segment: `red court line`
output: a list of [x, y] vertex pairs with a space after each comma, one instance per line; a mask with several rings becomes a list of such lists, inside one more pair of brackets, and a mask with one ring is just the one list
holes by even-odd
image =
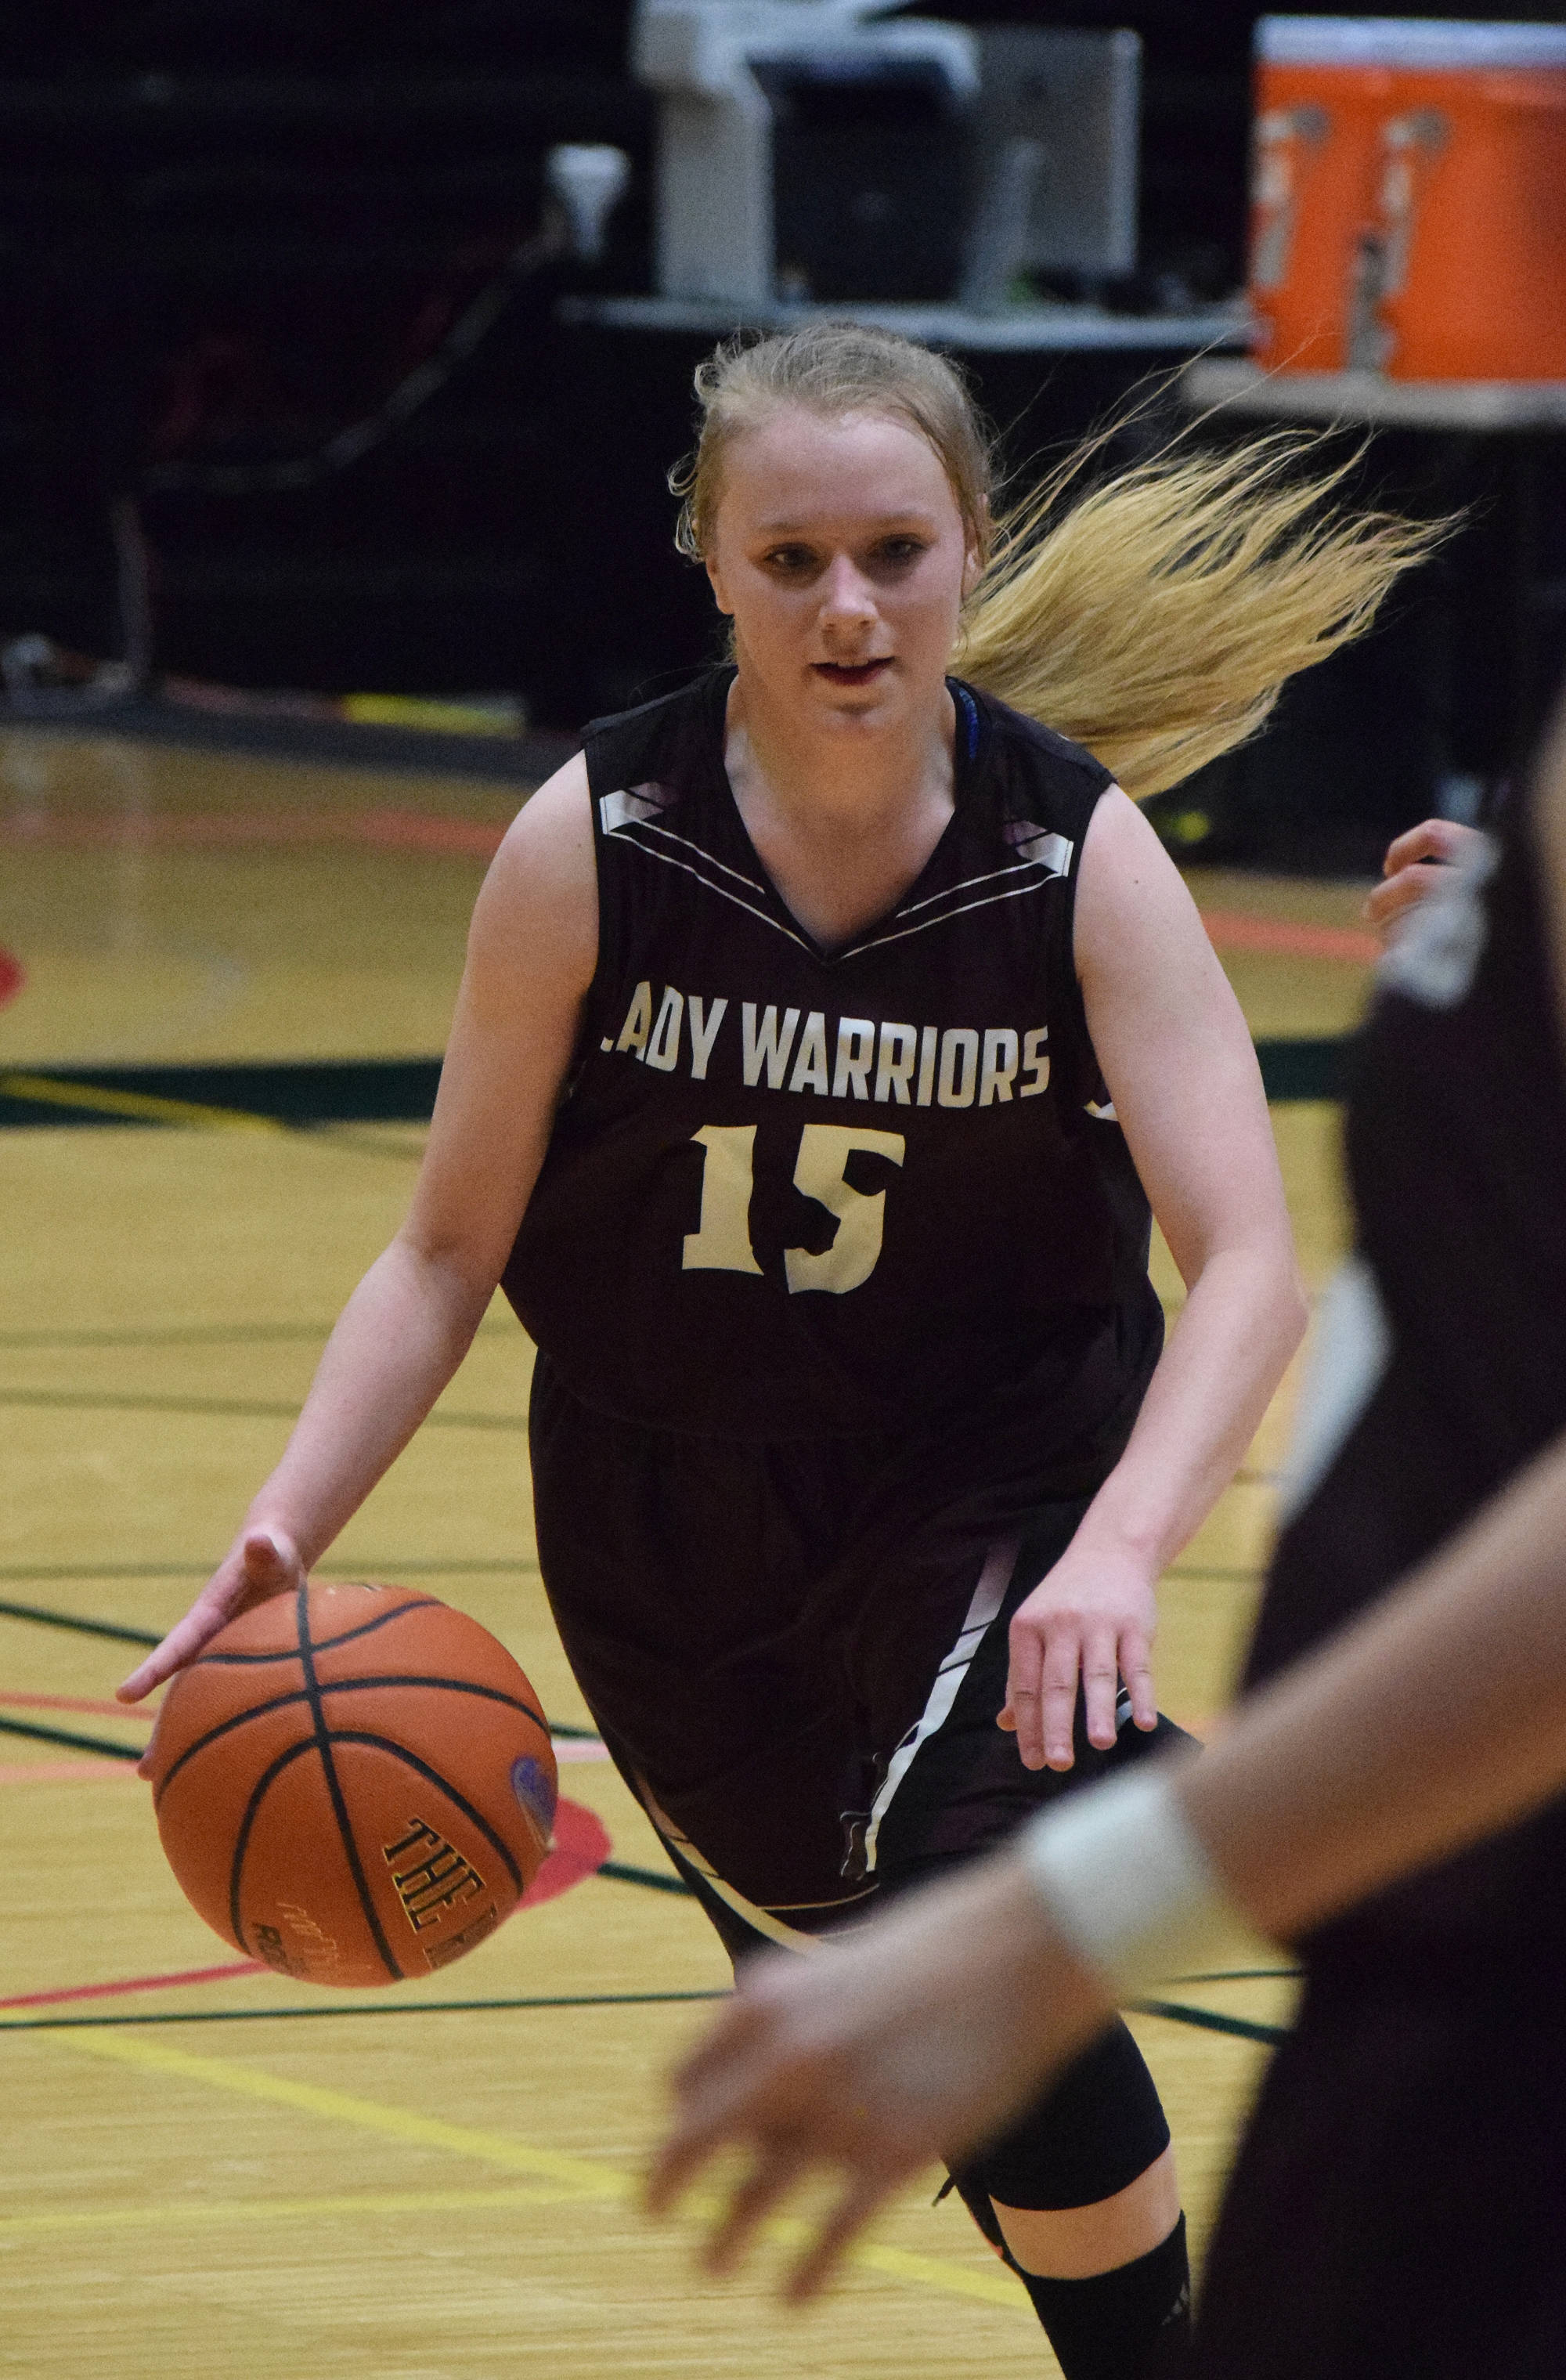
[[0, 1707], [41, 1709], [150, 1721], [156, 1717], [156, 1706], [138, 1708], [113, 1701], [24, 1693], [0, 1692]]
[[506, 831], [504, 825], [428, 815], [413, 809], [384, 807], [343, 814], [249, 810], [212, 813], [169, 813], [138, 819], [119, 810], [100, 812], [32, 809], [0, 817], [0, 844], [36, 848], [100, 848], [246, 849], [351, 844], [372, 849], [487, 859], [492, 856]]
[[[606, 1829], [594, 1813], [564, 1798], [558, 1804], [554, 1824], [554, 1845], [520, 1905], [529, 1909], [560, 1896], [598, 1871], [613, 1848]], [[216, 1966], [66, 1987], [0, 1998], [0, 2010], [16, 2010], [210, 1984], [270, 1972], [261, 1961], [244, 1961]]]
[[1261, 917], [1229, 910], [1201, 910], [1202, 921], [1215, 948], [1309, 957], [1366, 965], [1374, 964], [1382, 954], [1379, 938], [1368, 930]]
[[261, 1962], [247, 1961], [206, 1968], [41, 1991], [0, 1998], [0, 2010], [19, 2009], [211, 1983], [268, 1971]]
[[19, 962], [8, 952], [0, 947], [0, 1007], [4, 1005], [24, 988], [26, 978]]

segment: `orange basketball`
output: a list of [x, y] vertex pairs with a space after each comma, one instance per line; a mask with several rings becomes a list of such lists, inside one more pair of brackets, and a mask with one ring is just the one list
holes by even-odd
[[197, 1912], [228, 1942], [282, 1973], [315, 1983], [361, 1987], [430, 1973], [475, 1948], [514, 1910], [546, 1855], [556, 1801], [556, 1767], [547, 1727], [527, 1677], [504, 1648], [473, 1620], [427, 1595], [390, 1585], [315, 1584], [240, 1614], [168, 1688], [149, 1751], [160, 1838], [176, 1878]]

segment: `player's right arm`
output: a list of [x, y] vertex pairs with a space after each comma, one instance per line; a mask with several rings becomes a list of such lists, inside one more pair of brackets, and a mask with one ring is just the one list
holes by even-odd
[[597, 958], [597, 890], [586, 762], [579, 754], [534, 795], [508, 831], [480, 893], [428, 1146], [407, 1222], [355, 1290], [332, 1335], [288, 1444], [224, 1560], [185, 1618], [119, 1689], [120, 1699], [134, 1702], [188, 1661], [239, 1608], [297, 1585], [412, 1437], [459, 1365], [494, 1293], [544, 1155]]

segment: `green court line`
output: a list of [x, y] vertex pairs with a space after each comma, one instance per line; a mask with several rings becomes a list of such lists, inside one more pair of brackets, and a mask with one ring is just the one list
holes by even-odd
[[686, 1897], [690, 1897], [691, 1888], [679, 1876], [617, 1862], [606, 1860], [594, 1871], [598, 1876], [630, 1882], [646, 1888]]
[[442, 1061], [431, 1058], [166, 1065], [55, 1066], [0, 1076], [0, 1125], [157, 1124], [243, 1129], [359, 1123], [428, 1123], [432, 1110]]
[[[133, 1745], [40, 1724], [0, 1717], [0, 1733], [43, 1742], [124, 1760], [138, 1761], [145, 1749], [145, 1744]], [[134, 1714], [127, 1707], [127, 1718]]]
[[129, 2013], [101, 2017], [86, 2016], [0, 2020], [0, 2031], [91, 2029], [268, 2021], [427, 2015], [467, 2010], [494, 2011], [687, 2003], [723, 1999], [733, 1996], [727, 1987], [613, 1994], [564, 1995], [443, 2001], [389, 2001], [374, 2004], [310, 2004], [274, 2008]]
[[264, 1114], [74, 1081], [30, 1074], [0, 1073], [0, 1101], [26, 1109], [36, 1106], [77, 1111], [108, 1123], [268, 1133], [288, 1129], [282, 1122]]
[[1139, 1999], [1129, 2004], [1133, 2012], [1148, 2015], [1275, 2047], [1288, 2038], [1288, 2029], [1183, 2004], [1157, 1999]]
[[[0, 1566], [0, 1584], [26, 1584], [104, 1579], [123, 1580], [204, 1578], [212, 1572], [212, 1561], [198, 1561], [129, 1564]], [[356, 1568], [379, 1577], [428, 1576], [502, 1576], [516, 1572], [537, 1574], [538, 1563], [527, 1557], [446, 1560], [377, 1556], [341, 1558], [343, 1565], [351, 1560]]]
[[[441, 1067], [440, 1058], [145, 1066], [49, 1066], [46, 1072], [11, 1072], [0, 1077], [0, 1126], [99, 1124], [243, 1129], [372, 1123], [425, 1123], [431, 1116]], [[1344, 1095], [1354, 1044], [1353, 1037], [1286, 1037], [1256, 1043], [1268, 1099], [1281, 1102], [1335, 1101]]]
[[[0, 2033], [44, 2030], [105, 2030], [121, 2028], [367, 2017], [414, 2016], [468, 2011], [484, 2012], [710, 2002], [732, 1997], [727, 1988], [594, 1995], [565, 1995], [445, 2001], [390, 2001], [374, 2004], [295, 2005], [281, 2008], [127, 2013], [106, 2016], [50, 2017], [0, 2020]], [[1275, 2047], [1287, 2038], [1287, 2030], [1183, 2004], [1155, 2001], [1131, 2003], [1132, 2011]]]
[[1300, 1966], [1287, 1966], [1214, 1971], [1171, 1977], [1168, 1979], [1171, 1984], [1185, 1985], [1233, 1981], [1300, 1979], [1305, 1971]]
[[[161, 1643], [162, 1637], [156, 1633], [8, 1601], [0, 1601], [0, 1616], [65, 1629], [78, 1633], [150, 1647]], [[150, 1574], [160, 1575], [172, 1574], [158, 1572]]]
[[[140, 1412], [193, 1417], [297, 1420], [300, 1403], [210, 1398], [180, 1398], [117, 1391], [0, 1389], [0, 1406], [36, 1410]], [[527, 1416], [436, 1411], [428, 1416], [422, 1427], [520, 1432], [527, 1430]]]

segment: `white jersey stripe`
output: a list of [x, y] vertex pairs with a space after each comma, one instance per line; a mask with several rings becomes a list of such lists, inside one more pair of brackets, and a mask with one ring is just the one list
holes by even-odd
[[1028, 893], [1045, 890], [1052, 878], [1035, 878], [1031, 882], [986, 896], [896, 931], [874, 937], [836, 954], [844, 957], [885, 945], [948, 923], [958, 916]]
[[647, 832], [657, 833], [696, 854], [709, 864], [757, 893], [764, 893], [765, 888], [761, 883], [725, 863], [690, 838], [681, 835], [659, 823], [656, 819], [648, 817], [626, 817], [607, 832], [623, 832], [627, 826], [639, 825]]
[[[635, 845], [648, 856], [692, 875], [710, 891], [732, 902], [814, 955], [812, 946], [805, 936], [792, 930], [723, 885], [713, 882], [696, 867], [634, 836]], [[629, 829], [619, 829], [619, 832], [627, 833]], [[694, 845], [688, 847], [699, 851], [699, 846]]]
[[892, 914], [899, 918], [910, 917], [917, 911], [947, 900], [979, 884], [993, 881], [997, 877], [1013, 875], [1024, 869], [1042, 868], [1049, 877], [1062, 876], [1068, 871], [1074, 846], [1070, 841], [1056, 834], [1036, 839], [1060, 846], [1065, 856], [1058, 866], [1052, 856], [1038, 855], [1011, 862], [1006, 867], [959, 881], [917, 902], [902, 905]]

